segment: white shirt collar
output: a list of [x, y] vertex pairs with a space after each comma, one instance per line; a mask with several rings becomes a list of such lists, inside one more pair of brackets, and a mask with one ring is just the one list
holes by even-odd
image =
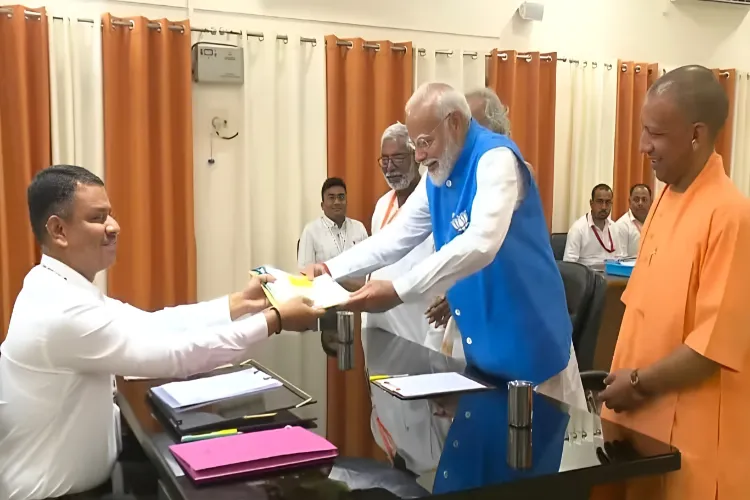
[[98, 296], [102, 296], [101, 290], [93, 283], [89, 281], [82, 275], [64, 263], [45, 254], [43, 254], [40, 262], [40, 266], [56, 274], [75, 286], [77, 286], [94, 293]]
[[628, 212], [628, 216], [630, 221], [635, 223], [636, 221], [636, 217], [633, 215], [632, 210], [629, 209]]
[[[586, 215], [587, 225], [589, 227], [596, 227], [590, 212], [589, 211]], [[605, 220], [605, 224], [604, 227], [602, 231], [608, 230], [607, 229], [611, 221], [609, 217]]]
[[338, 229], [343, 229], [347, 222], [348, 218], [345, 218], [344, 222], [340, 228], [339, 227], [333, 220], [329, 218], [324, 214], [322, 217], [323, 222], [326, 227], [333, 229], [333, 228]]

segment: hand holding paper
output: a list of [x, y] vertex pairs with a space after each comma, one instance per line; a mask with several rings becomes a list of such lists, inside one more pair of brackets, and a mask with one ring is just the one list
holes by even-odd
[[273, 305], [277, 306], [298, 297], [303, 297], [311, 300], [314, 307], [321, 308], [331, 308], [346, 303], [351, 295], [328, 274], [319, 275], [311, 279], [302, 275], [293, 275], [280, 270], [268, 267], [259, 268], [256, 272], [269, 274], [275, 278], [274, 282], [265, 283], [265, 288], [269, 300]]
[[357, 291], [351, 294], [348, 301], [343, 305], [346, 309], [358, 312], [363, 312], [380, 313], [391, 309], [401, 304], [402, 301], [396, 292], [391, 281], [375, 280], [371, 280]]

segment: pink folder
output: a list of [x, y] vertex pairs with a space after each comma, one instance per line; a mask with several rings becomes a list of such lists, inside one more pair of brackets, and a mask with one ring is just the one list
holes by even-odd
[[283, 469], [332, 461], [338, 454], [337, 448], [325, 439], [304, 428], [288, 426], [284, 428], [261, 431], [172, 445], [169, 449], [189, 476], [197, 483], [238, 476], [271, 472]]

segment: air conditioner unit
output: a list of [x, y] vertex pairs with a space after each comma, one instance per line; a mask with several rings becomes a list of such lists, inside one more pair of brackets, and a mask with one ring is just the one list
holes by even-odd
[[725, 4], [740, 5], [750, 7], [750, 0], [670, 0], [674, 3], [718, 3]]

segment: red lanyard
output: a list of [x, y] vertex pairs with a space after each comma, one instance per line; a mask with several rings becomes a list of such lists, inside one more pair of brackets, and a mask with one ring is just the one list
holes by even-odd
[[611, 234], [611, 231], [609, 227], [607, 228], [609, 237], [610, 248], [606, 247], [594, 225], [592, 225], [591, 228], [595, 235], [601, 247], [608, 253], [613, 253], [615, 249]]
[[397, 199], [397, 195], [395, 191], [394, 191], [390, 200], [389, 205], [384, 218], [381, 223], [380, 230], [394, 219], [401, 207], [398, 207], [389, 218], [392, 210]]

